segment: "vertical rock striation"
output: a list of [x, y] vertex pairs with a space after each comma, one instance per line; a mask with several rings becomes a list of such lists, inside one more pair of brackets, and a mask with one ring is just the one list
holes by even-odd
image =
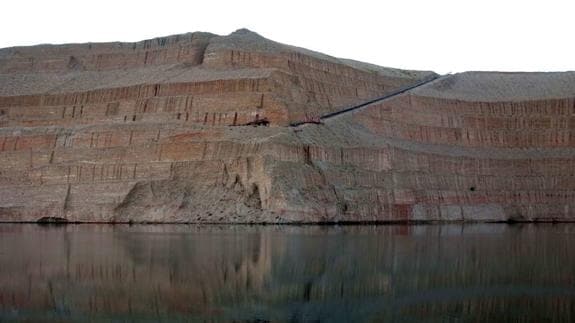
[[306, 127], [301, 136], [314, 152], [312, 161], [328, 180], [324, 192], [333, 191], [334, 202], [328, 202], [329, 206], [344, 205], [344, 209], [333, 208], [334, 219], [346, 221], [435, 221], [573, 221], [575, 217], [575, 136], [575, 73], [489, 73], [469, 72], [444, 77], [401, 95], [368, 106], [364, 109], [327, 121], [324, 127]]

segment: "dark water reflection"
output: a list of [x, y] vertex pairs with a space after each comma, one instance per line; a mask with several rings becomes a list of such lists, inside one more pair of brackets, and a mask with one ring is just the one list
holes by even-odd
[[524, 225], [364, 226], [335, 227], [331, 226], [185, 226], [179, 225], [131, 226], [83, 225], [52, 227], [20, 225], [0, 225], [0, 321], [150, 321], [320, 321], [325, 322], [378, 321], [470, 321], [475, 322], [498, 321], [575, 321], [575, 225]]

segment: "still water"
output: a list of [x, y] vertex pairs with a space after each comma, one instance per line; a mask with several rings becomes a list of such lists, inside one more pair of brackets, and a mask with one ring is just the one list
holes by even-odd
[[417, 322], [469, 321], [475, 322], [512, 321], [575, 321], [575, 225], [509, 225], [499, 224], [388, 226], [204, 226], [178, 225], [81, 225], [53, 226], [0, 224], [0, 321], [100, 322], [215, 322], [226, 321]]

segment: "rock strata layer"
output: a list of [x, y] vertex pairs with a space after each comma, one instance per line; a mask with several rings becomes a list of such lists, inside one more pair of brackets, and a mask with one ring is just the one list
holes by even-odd
[[241, 29], [227, 36], [196, 33], [159, 38], [136, 43], [49, 45], [0, 49], [0, 221], [36, 221], [49, 218], [91, 222], [208, 222], [245, 223], [409, 221], [570, 221], [575, 219], [575, 73], [465, 73], [446, 76], [399, 95], [314, 124], [290, 127], [291, 123], [308, 120], [377, 98], [436, 75], [430, 72], [391, 69], [333, 57], [268, 40], [255, 33]]

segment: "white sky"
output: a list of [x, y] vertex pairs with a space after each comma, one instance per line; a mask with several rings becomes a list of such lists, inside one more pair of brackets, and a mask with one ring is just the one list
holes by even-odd
[[522, 0], [486, 0], [476, 1], [452, 0], [336, 1], [292, 0], [288, 1], [258, 0], [229, 1], [207, 0], [198, 1], [148, 0], [131, 1], [113, 0], [82, 1], [78, 0], [1, 0], [0, 47], [46, 43], [118, 41], [135, 41], [162, 36], [193, 31], [207, 31], [219, 34], [227, 34], [237, 29], [245, 27], [273, 40], [322, 52], [335, 56], [355, 59], [390, 67], [433, 70], [442, 73], [470, 70], [536, 71], [552, 71], [575, 70], [575, 0]]

